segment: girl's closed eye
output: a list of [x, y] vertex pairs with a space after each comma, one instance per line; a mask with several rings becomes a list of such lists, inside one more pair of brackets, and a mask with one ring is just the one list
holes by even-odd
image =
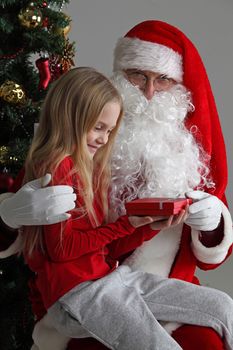
[[102, 130], [103, 128], [103, 126], [101, 125], [97, 125], [93, 128], [96, 130]]

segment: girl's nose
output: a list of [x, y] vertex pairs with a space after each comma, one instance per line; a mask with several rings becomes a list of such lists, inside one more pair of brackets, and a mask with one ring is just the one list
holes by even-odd
[[97, 142], [100, 144], [106, 144], [108, 142], [108, 138], [109, 136], [107, 132], [102, 134], [98, 137]]

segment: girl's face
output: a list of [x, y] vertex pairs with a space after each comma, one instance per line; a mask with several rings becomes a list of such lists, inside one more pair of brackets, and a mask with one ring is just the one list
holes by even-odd
[[87, 143], [88, 149], [90, 153], [93, 157], [97, 150], [108, 142], [109, 135], [116, 125], [120, 112], [120, 106], [118, 102], [108, 102], [104, 107], [98, 118], [98, 119], [95, 125], [87, 134]]

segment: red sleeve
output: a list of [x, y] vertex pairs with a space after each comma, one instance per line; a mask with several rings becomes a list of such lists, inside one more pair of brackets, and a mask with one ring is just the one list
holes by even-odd
[[146, 225], [136, 229], [134, 234], [133, 235], [120, 238], [114, 241], [108, 245], [111, 257], [119, 260], [121, 256], [133, 251], [134, 250], [138, 247], [142, 245], [144, 241], [148, 241], [160, 232], [159, 230], [153, 231], [150, 227], [150, 225]]
[[[77, 218], [77, 209], [72, 211], [72, 217], [64, 223], [49, 225], [43, 227], [44, 231], [44, 236], [47, 252], [51, 259], [56, 262], [74, 259], [90, 252], [95, 251], [104, 247], [109, 243], [116, 239], [133, 233], [136, 229], [129, 223], [127, 215], [120, 218], [114, 223], [103, 226], [92, 228], [87, 218]], [[53, 177], [53, 185], [61, 184], [73, 186], [77, 191], [77, 187], [74, 181], [74, 176], [70, 176], [70, 171], [72, 168], [72, 162], [70, 158], [65, 158], [61, 163], [56, 171], [55, 175]]]
[[[60, 224], [49, 225], [44, 227], [44, 237], [46, 244], [47, 252], [51, 259], [56, 262], [74, 259], [91, 252], [95, 251], [104, 247], [109, 243], [117, 238], [132, 234], [135, 230], [130, 224], [127, 217], [122, 217], [115, 223], [87, 230], [86, 229], [78, 228], [78, 220], [70, 219], [64, 224], [60, 223]], [[61, 238], [61, 232], [62, 234], [62, 241]]]

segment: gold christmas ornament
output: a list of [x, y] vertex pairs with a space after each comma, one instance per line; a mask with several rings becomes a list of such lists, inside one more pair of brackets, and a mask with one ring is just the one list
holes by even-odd
[[74, 60], [73, 59], [75, 55], [75, 51], [74, 46], [73, 44], [69, 42], [69, 39], [66, 39], [66, 43], [64, 49], [63, 54], [60, 60], [61, 65], [63, 73], [67, 72], [72, 66], [75, 66]]
[[3, 146], [1, 146], [0, 149], [0, 164], [2, 163], [3, 165], [6, 160], [6, 156], [7, 157], [9, 151], [9, 147]]
[[26, 101], [26, 97], [22, 87], [18, 84], [13, 81], [7, 80], [0, 86], [0, 97], [3, 98], [4, 101], [14, 104], [24, 104]]
[[34, 3], [32, 2], [31, 2], [28, 7], [25, 8], [20, 11], [18, 15], [19, 20], [21, 25], [27, 28], [28, 28], [32, 29], [42, 25], [42, 13], [40, 9], [36, 7]]
[[[69, 32], [71, 28], [71, 27], [70, 23], [64, 27], [60, 27], [52, 26], [52, 32], [58, 35], [62, 35], [66, 36]], [[65, 19], [69, 20], [70, 21], [71, 21], [71, 18], [69, 16], [65, 15]]]

